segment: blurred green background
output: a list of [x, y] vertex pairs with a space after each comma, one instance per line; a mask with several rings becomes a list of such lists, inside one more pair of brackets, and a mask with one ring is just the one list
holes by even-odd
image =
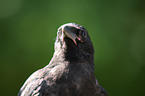
[[1, 93], [1, 96], [16, 96], [20, 88], [31, 73], [47, 65], [53, 54], [54, 50], [54, 45], [56, 34], [57, 28], [64, 23], [73, 22], [83, 25], [89, 32], [91, 38], [94, 45], [95, 51], [95, 73], [100, 83], [107, 91], [110, 96], [145, 96], [145, 8], [145, 4], [144, 0], [0, 0], [0, 67], [0, 81], [1, 85], [0, 89]]

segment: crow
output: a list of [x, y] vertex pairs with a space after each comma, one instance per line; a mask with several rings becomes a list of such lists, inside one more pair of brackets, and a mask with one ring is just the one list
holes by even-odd
[[29, 77], [21, 88], [18, 94], [18, 96], [108, 96], [106, 92], [103, 87], [100, 86], [95, 76], [94, 71], [94, 48], [87, 30], [82, 26], [78, 24], [74, 23], [68, 23], [59, 27], [57, 33], [54, 50], [55, 50], [52, 58], [48, 65], [41, 69], [35, 72]]

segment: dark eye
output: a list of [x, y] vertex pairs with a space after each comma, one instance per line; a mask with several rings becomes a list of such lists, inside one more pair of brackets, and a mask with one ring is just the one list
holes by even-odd
[[87, 37], [87, 33], [86, 32], [82, 32], [82, 35], [85, 39]]

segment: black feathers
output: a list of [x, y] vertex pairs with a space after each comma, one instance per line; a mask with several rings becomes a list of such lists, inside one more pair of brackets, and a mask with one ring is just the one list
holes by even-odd
[[100, 86], [96, 80], [94, 73], [94, 51], [93, 46], [88, 33], [86, 29], [82, 26], [74, 23], [63, 24], [58, 30], [55, 45], [55, 51], [53, 56], [49, 64], [45, 67], [33, 73], [24, 84], [20, 90], [18, 94], [18, 96], [69, 96], [107, 96], [104, 89]]

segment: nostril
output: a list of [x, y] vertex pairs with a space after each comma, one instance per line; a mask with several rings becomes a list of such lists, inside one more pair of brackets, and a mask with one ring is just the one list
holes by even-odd
[[65, 30], [70, 30], [70, 27], [69, 26], [65, 26], [64, 29]]
[[76, 34], [76, 35], [79, 34], [78, 28], [77, 30], [75, 27], [71, 26], [66, 26], [62, 29], [64, 29], [64, 31], [70, 31]]
[[64, 31], [70, 31], [74, 32], [75, 28], [71, 26], [66, 26], [62, 29], [64, 29]]

